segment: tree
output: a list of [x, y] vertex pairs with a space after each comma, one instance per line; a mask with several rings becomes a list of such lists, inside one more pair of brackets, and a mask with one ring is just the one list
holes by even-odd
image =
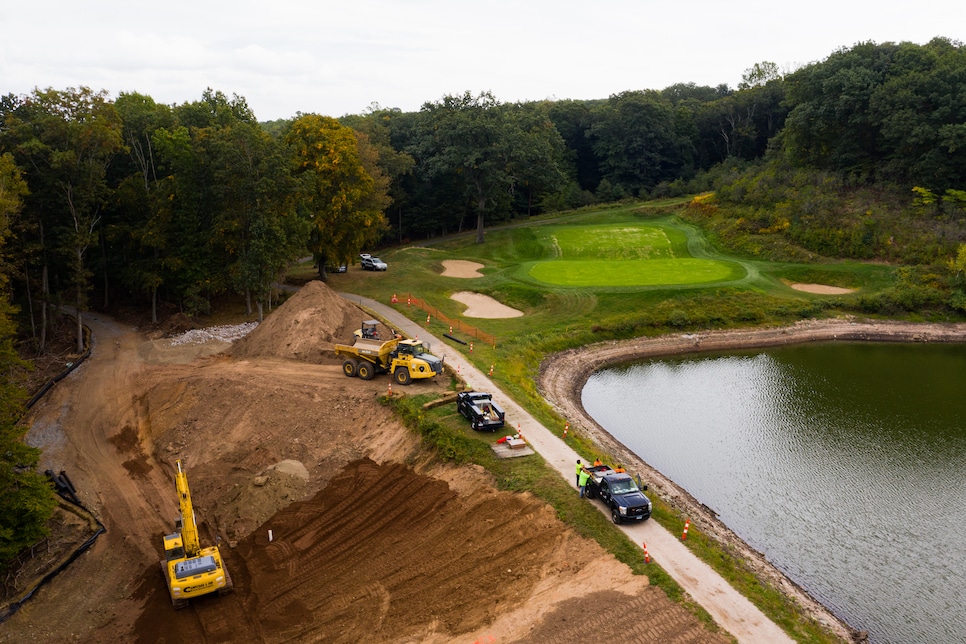
[[465, 197], [471, 201], [476, 214], [477, 243], [483, 243], [486, 212], [512, 214], [512, 194], [529, 179], [546, 183], [552, 190], [563, 178], [559, 168], [563, 146], [559, 135], [546, 113], [536, 119], [531, 118], [526, 107], [500, 104], [488, 91], [476, 96], [466, 92], [459, 96], [445, 96], [440, 102], [423, 104], [420, 114], [420, 135], [415, 155], [420, 161], [427, 176], [456, 178], [463, 185]]
[[[21, 383], [27, 366], [14, 349], [15, 327], [12, 321], [13, 308], [9, 302], [7, 273], [4, 269], [0, 274], [0, 571], [5, 570], [10, 560], [23, 549], [33, 544], [46, 534], [46, 524], [57, 504], [52, 489], [44, 477], [35, 472], [41, 450], [27, 446], [22, 439], [27, 426], [18, 425], [26, 395]], [[27, 187], [10, 154], [0, 154], [0, 253], [10, 232], [10, 222], [19, 212]]]
[[523, 195], [525, 204], [523, 208], [527, 216], [531, 216], [543, 198], [559, 191], [566, 182], [564, 159], [565, 143], [551, 119], [546, 105], [538, 103], [519, 103], [507, 106], [508, 118], [518, 140], [517, 144], [510, 147], [508, 170], [513, 178], [510, 188], [512, 195]]
[[308, 247], [323, 274], [326, 263], [331, 260], [341, 261], [358, 253], [364, 245], [376, 242], [386, 228], [386, 222], [380, 206], [385, 203], [379, 196], [376, 184], [365, 168], [359, 152], [359, 145], [354, 131], [330, 117], [309, 114], [298, 116], [285, 138], [295, 162], [294, 173], [299, 182], [299, 207], [312, 224]]
[[270, 299], [271, 290], [284, 268], [301, 253], [308, 233], [308, 224], [296, 217], [296, 182], [291, 176], [289, 159], [281, 145], [251, 119], [210, 126], [199, 139], [204, 145], [204, 155], [211, 168], [216, 209], [213, 220], [213, 241], [228, 253], [227, 271], [230, 285], [238, 292], [245, 295], [247, 312], [251, 312], [252, 297], [254, 294], [260, 322], [263, 316], [263, 304]]
[[84, 86], [78, 89], [36, 91], [7, 119], [8, 133], [16, 145], [15, 154], [28, 172], [27, 178], [33, 197], [28, 203], [28, 215], [49, 215], [56, 252], [68, 258], [71, 287], [73, 291], [77, 329], [77, 351], [83, 351], [82, 310], [87, 306], [90, 272], [85, 255], [101, 222], [102, 210], [109, 195], [107, 169], [116, 153], [122, 149], [121, 123], [105, 92], [94, 92]]
[[853, 182], [889, 181], [908, 186], [921, 185], [939, 192], [962, 184], [966, 175], [966, 155], [961, 153], [966, 143], [966, 104], [963, 98], [966, 75], [966, 47], [938, 37], [923, 46], [912, 43], [861, 43], [850, 49], [839, 50], [824, 61], [804, 67], [786, 78], [789, 112], [783, 132], [783, 151], [795, 164], [847, 173]]
[[[373, 178], [377, 185], [376, 194], [381, 194], [382, 190], [379, 186], [384, 184], [386, 195], [389, 201], [382, 209], [387, 210], [391, 203], [397, 215], [398, 242], [402, 242], [402, 205], [409, 200], [402, 179], [411, 174], [416, 160], [408, 153], [394, 148], [392, 142], [392, 123], [403, 114], [397, 109], [384, 109], [374, 102], [363, 116], [344, 116], [339, 121], [353, 128], [357, 133], [361, 158], [367, 171]], [[345, 263], [349, 258], [334, 258], [339, 263]]]
[[602, 175], [614, 186], [629, 194], [636, 194], [651, 189], [661, 182], [675, 179], [686, 164], [681, 151], [687, 147], [678, 134], [675, 111], [670, 102], [654, 91], [633, 91], [611, 96], [607, 104], [600, 107], [591, 131], [595, 154], [601, 159]]
[[742, 77], [742, 82], [738, 85], [739, 90], [749, 89], [755, 87], [764, 86], [775, 80], [781, 80], [782, 75], [776, 63], [768, 61], [764, 61], [759, 63], [755, 63], [751, 68], [746, 69]]
[[170, 107], [157, 104], [151, 97], [133, 93], [121, 93], [114, 105], [123, 123], [123, 139], [128, 152], [126, 164], [114, 164], [119, 174], [116, 183], [117, 216], [108, 226], [108, 235], [118, 246], [119, 258], [123, 265], [120, 275], [123, 282], [134, 291], [150, 293], [152, 324], [158, 321], [158, 291], [164, 282], [164, 269], [169, 238], [166, 229], [167, 206], [162, 189], [163, 182], [158, 165], [160, 161], [154, 139], [159, 130], [173, 126], [175, 118]]

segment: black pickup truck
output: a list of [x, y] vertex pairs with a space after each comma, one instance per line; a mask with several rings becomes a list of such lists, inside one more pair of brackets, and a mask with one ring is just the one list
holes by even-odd
[[469, 420], [474, 430], [481, 430], [494, 431], [505, 426], [505, 411], [493, 402], [491, 394], [482, 392], [471, 391], [467, 392], [460, 392], [457, 396], [457, 410]]
[[[600, 498], [610, 509], [613, 522], [617, 524], [633, 520], [644, 521], [651, 517], [652, 505], [649, 499], [630, 475], [616, 472], [606, 465], [585, 468], [591, 475], [586, 487], [585, 494], [588, 498]], [[646, 490], [647, 486], [642, 487]]]

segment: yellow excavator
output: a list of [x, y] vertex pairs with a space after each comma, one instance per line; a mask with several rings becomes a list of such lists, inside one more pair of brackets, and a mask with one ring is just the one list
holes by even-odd
[[180, 505], [180, 517], [176, 523], [174, 533], [163, 536], [165, 557], [160, 563], [174, 609], [186, 607], [190, 599], [210, 593], [226, 594], [234, 589], [232, 581], [217, 545], [206, 548], [201, 547], [186, 474], [182, 466], [182, 462], [177, 460], [176, 486]]

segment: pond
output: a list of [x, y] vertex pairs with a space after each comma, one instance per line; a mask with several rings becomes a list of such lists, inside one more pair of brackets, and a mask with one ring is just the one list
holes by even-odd
[[589, 414], [615, 438], [719, 514], [721, 520], [790, 577], [854, 628], [868, 631], [872, 642], [939, 642], [966, 641], [966, 449], [966, 345], [829, 343], [651, 361], [603, 370], [593, 375], [584, 386], [582, 402]]

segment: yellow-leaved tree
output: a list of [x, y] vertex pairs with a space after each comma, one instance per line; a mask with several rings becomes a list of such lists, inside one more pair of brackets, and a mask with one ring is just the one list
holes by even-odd
[[296, 162], [295, 173], [300, 183], [300, 211], [313, 222], [308, 248], [318, 263], [324, 279], [324, 268], [327, 263], [343, 263], [353, 257], [364, 247], [377, 241], [388, 227], [382, 210], [388, 203], [386, 182], [376, 182], [366, 169], [354, 131], [329, 117], [310, 114], [301, 116], [294, 121], [286, 137], [286, 142], [291, 146]]

